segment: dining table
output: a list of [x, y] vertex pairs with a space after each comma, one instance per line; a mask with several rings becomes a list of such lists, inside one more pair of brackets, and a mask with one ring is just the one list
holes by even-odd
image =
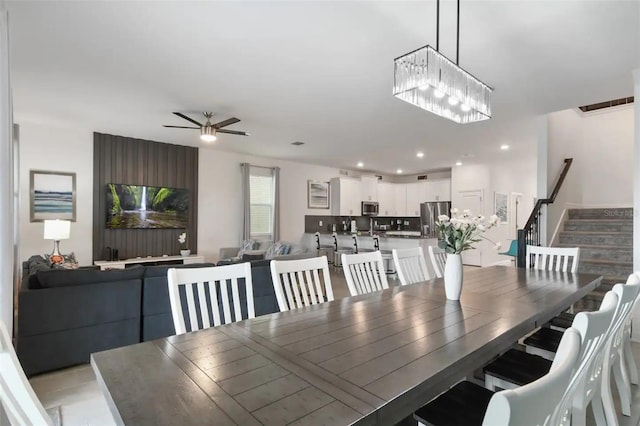
[[116, 423], [130, 425], [289, 425], [393, 425], [411, 416], [414, 411], [511, 347], [523, 336], [539, 327], [599, 286], [602, 277], [593, 274], [550, 271], [501, 266], [465, 269], [460, 301], [446, 300], [442, 279], [437, 279], [314, 305], [92, 354], [91, 363]]

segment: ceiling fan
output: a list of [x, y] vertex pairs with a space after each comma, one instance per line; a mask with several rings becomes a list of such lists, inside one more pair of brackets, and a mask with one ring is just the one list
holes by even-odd
[[201, 132], [201, 140], [208, 142], [214, 142], [216, 139], [216, 133], [224, 133], [238, 135], [248, 136], [248, 133], [241, 131], [226, 130], [221, 128], [237, 123], [241, 121], [240, 119], [233, 117], [214, 124], [211, 123], [211, 119], [215, 113], [209, 112], [204, 112], [203, 114], [207, 120], [205, 124], [202, 124], [195, 120], [179, 112], [173, 112], [173, 114], [178, 116], [198, 126], [199, 127], [183, 126], [163, 125], [163, 127], [171, 128], [192, 129], [199, 129]]

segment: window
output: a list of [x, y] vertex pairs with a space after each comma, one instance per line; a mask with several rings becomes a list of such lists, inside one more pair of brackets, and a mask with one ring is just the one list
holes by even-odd
[[272, 169], [252, 166], [250, 170], [250, 200], [251, 234], [251, 239], [269, 240], [273, 240], [274, 214], [275, 184]]

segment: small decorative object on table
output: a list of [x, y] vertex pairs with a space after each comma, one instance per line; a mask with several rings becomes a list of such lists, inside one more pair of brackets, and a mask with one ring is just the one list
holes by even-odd
[[[500, 219], [495, 215], [490, 216], [488, 220], [482, 215], [477, 216], [473, 216], [469, 210], [464, 210], [462, 214], [458, 216], [458, 210], [454, 208], [451, 211], [451, 217], [444, 215], [440, 215], [436, 223], [436, 227], [439, 232], [442, 239], [438, 242], [438, 246], [447, 253], [447, 259], [445, 265], [444, 275], [445, 291], [447, 299], [452, 300], [459, 300], [462, 289], [463, 272], [461, 255], [462, 251], [474, 248], [473, 244], [479, 242], [483, 239], [493, 242], [480, 234], [493, 227], [499, 225]], [[499, 243], [495, 243], [496, 249], [501, 248]]]
[[181, 246], [180, 254], [185, 257], [190, 255], [190, 249], [188, 248], [187, 235], [187, 234], [188, 233], [184, 232], [178, 236], [178, 240]]

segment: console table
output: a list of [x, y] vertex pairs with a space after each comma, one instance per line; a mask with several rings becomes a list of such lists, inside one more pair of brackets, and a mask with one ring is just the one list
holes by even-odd
[[99, 266], [101, 270], [112, 269], [125, 269], [127, 265], [135, 264], [152, 263], [176, 262], [179, 261], [184, 264], [204, 263], [204, 256], [192, 255], [189, 256], [173, 255], [171, 256], [165, 256], [151, 257], [153, 256], [130, 258], [130, 259], [114, 261], [94, 261], [94, 265]]

